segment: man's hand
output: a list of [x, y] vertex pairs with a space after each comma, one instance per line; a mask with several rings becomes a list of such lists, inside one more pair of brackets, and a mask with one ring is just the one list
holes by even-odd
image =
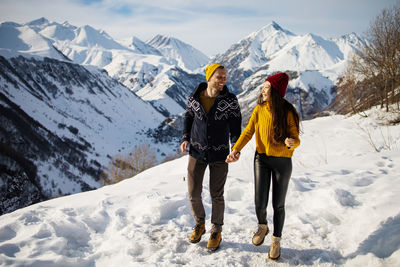
[[187, 141], [185, 141], [181, 143], [180, 148], [182, 153], [186, 153], [189, 152], [187, 148], [188, 148], [189, 142]]
[[226, 163], [229, 163], [234, 162], [238, 160], [239, 160], [240, 156], [240, 152], [239, 152], [236, 150], [232, 150], [230, 154], [228, 155], [226, 159]]

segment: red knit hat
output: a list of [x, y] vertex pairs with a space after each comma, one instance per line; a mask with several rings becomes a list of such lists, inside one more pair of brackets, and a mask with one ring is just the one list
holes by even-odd
[[271, 86], [283, 97], [285, 96], [288, 83], [289, 79], [289, 76], [285, 73], [279, 73], [268, 77], [266, 80], [266, 81], [270, 82]]

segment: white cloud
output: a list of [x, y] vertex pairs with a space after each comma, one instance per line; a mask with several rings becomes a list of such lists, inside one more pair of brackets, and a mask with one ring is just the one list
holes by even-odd
[[283, 27], [297, 34], [312, 33], [326, 37], [333, 37], [352, 32], [363, 33], [382, 8], [389, 7], [399, 0], [384, 0], [380, 1], [372, 0], [340, 0], [332, 1], [310, 0], [271, 1], [259, 0], [248, 1], [230, 0], [211, 1], [197, 0], [155, 0], [151, 1], [125, 0], [104, 0], [100, 1], [80, 0], [69, 1], [65, 0], [1, 0], [0, 20], [5, 20], [23, 23], [42, 17], [58, 22], [68, 21], [75, 26], [90, 25], [95, 28], [104, 30], [114, 38], [119, 39], [135, 35], [144, 41], [159, 33], [171, 35], [191, 44], [205, 53], [211, 55], [224, 52], [233, 43], [274, 20]]

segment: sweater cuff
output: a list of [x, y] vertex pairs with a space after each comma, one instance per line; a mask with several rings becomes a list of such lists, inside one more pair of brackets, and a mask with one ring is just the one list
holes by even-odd
[[188, 135], [183, 135], [182, 138], [182, 142], [187, 141], [189, 142], [190, 140], [190, 136]]

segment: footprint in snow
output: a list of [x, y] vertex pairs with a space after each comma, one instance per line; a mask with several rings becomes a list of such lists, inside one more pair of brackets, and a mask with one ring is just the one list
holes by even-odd
[[230, 188], [226, 191], [225, 195], [225, 199], [228, 201], [241, 201], [244, 195], [244, 190], [241, 188], [236, 187], [234, 188]]
[[352, 207], [359, 206], [361, 203], [357, 201], [353, 195], [348, 191], [341, 189], [336, 189], [335, 192], [335, 197], [336, 199], [342, 206], [347, 207]]
[[5, 226], [0, 229], [0, 242], [2, 242], [10, 240], [16, 237], [16, 231], [15, 231], [9, 226]]

